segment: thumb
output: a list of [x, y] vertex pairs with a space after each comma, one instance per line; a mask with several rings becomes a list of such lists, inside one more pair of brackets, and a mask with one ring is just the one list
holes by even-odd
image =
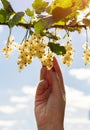
[[46, 102], [46, 98], [48, 101], [49, 94], [50, 96], [50, 91], [51, 91], [47, 81], [45, 80], [41, 80], [39, 84], [38, 85], [36, 92], [35, 101], [35, 105], [41, 104], [45, 102]]

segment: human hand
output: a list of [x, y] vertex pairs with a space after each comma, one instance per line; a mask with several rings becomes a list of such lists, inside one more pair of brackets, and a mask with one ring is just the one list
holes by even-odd
[[56, 59], [55, 56], [53, 62], [54, 66], [53, 69], [52, 69], [48, 71], [46, 68], [47, 67], [42, 67], [40, 75], [40, 82], [37, 89], [36, 93], [35, 102], [35, 113], [36, 119], [38, 130], [64, 130], [64, 121], [65, 105], [65, 92], [63, 80], [62, 74]]

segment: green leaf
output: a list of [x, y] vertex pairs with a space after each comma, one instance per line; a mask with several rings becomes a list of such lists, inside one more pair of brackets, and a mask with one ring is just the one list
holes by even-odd
[[12, 27], [16, 25], [20, 22], [24, 15], [24, 12], [17, 12], [9, 22], [9, 26]]
[[0, 15], [0, 23], [3, 23], [4, 21], [4, 17], [1, 13]]
[[47, 25], [47, 21], [45, 20], [41, 20], [37, 22], [36, 22], [34, 26], [35, 31], [39, 34], [41, 34], [46, 27]]
[[53, 34], [48, 32], [47, 34], [46, 32], [46, 36], [51, 39], [58, 40], [58, 38], [55, 34], [54, 36]]
[[44, 12], [49, 3], [50, 2], [47, 2], [43, 0], [34, 0], [33, 4], [32, 5], [33, 8], [37, 14], [41, 14], [39, 13]]
[[5, 10], [9, 13], [14, 13], [14, 11], [9, 1], [7, 0], [1, 0], [1, 1], [3, 5]]
[[9, 20], [9, 19], [11, 15], [12, 14], [7, 13], [5, 9], [0, 9], [0, 22], [3, 22], [1, 23], [6, 22]]
[[49, 42], [48, 45], [50, 47], [51, 51], [57, 54], [58, 55], [64, 55], [66, 52], [66, 50], [64, 46], [60, 46], [60, 44], [59, 43], [55, 44], [51, 42]]
[[25, 12], [27, 16], [34, 18], [34, 11], [31, 11], [28, 7]]

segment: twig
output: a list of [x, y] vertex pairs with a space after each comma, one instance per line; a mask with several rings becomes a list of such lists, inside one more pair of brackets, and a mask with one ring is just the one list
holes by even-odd
[[[59, 28], [64, 29], [73, 28], [71, 29], [76, 28], [85, 28], [86, 30], [86, 25], [82, 24], [83, 25], [76, 24], [74, 25], [54, 25], [47, 28], [47, 29], [54, 28]], [[21, 26], [27, 29], [34, 28], [34, 25], [27, 23], [19, 23], [15, 26]], [[10, 26], [9, 25], [8, 23], [0, 23], [0, 25]]]

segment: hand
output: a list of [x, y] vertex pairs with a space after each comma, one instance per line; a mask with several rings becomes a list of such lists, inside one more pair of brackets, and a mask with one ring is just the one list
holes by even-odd
[[36, 93], [35, 102], [35, 112], [36, 120], [38, 128], [38, 130], [64, 130], [63, 125], [64, 127], [64, 120], [65, 104], [65, 92], [63, 80], [62, 76], [61, 71], [57, 62], [56, 58], [54, 56], [54, 62], [53, 60], [54, 67], [50, 70], [49, 71], [45, 68], [47, 67], [42, 67], [40, 75], [40, 82], [37, 89]]

